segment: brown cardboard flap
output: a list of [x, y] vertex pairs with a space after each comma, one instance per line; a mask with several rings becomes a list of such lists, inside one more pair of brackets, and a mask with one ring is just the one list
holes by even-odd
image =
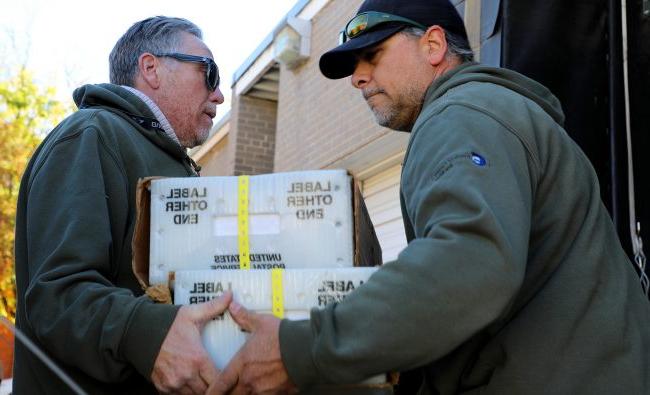
[[358, 183], [354, 177], [352, 177], [353, 212], [354, 220], [354, 266], [378, 266], [382, 264], [382, 251], [362, 195]]
[[147, 177], [138, 180], [136, 195], [136, 220], [132, 243], [132, 251], [133, 255], [132, 262], [132, 270], [142, 289], [146, 291], [149, 286], [148, 280], [149, 272], [150, 225], [150, 184], [152, 180], [157, 179], [162, 177]]
[[161, 284], [157, 284], [159, 285], [150, 286], [146, 288], [145, 292], [150, 299], [157, 303], [168, 304], [172, 304], [172, 299], [171, 292], [169, 286]]

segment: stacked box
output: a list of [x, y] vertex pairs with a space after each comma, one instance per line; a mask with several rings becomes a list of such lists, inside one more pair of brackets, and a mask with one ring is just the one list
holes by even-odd
[[[137, 192], [137, 212], [133, 243], [133, 272], [149, 296], [158, 302], [171, 303], [170, 286], [174, 292], [174, 303], [180, 305], [201, 303], [220, 295], [226, 290], [232, 290], [236, 300], [249, 309], [261, 313], [271, 313], [272, 298], [271, 269], [281, 269], [282, 291], [284, 316], [289, 319], [307, 319], [311, 308], [339, 301], [367, 280], [381, 262], [381, 249], [357, 184], [345, 170], [323, 170], [249, 176], [245, 202], [250, 268], [263, 270], [240, 270], [241, 177], [166, 178], [147, 178], [139, 181]], [[204, 345], [218, 368], [223, 368], [245, 342], [246, 336], [227, 313], [223, 317], [207, 324], [202, 335]], [[386, 381], [386, 375], [381, 375], [355, 385], [323, 387], [314, 393], [367, 394], [392, 394], [392, 385]]]
[[[222, 295], [224, 291], [232, 290], [234, 299], [250, 310], [260, 313], [272, 313], [273, 288], [271, 271], [211, 270], [213, 271], [176, 271], [174, 303], [180, 305], [202, 303]], [[301, 269], [289, 269], [281, 271], [282, 297], [285, 319], [308, 319], [311, 308], [316, 307], [322, 308], [330, 303], [341, 301], [353, 291], [363, 285], [377, 268], [369, 267], [365, 268]], [[228, 313], [221, 317], [210, 322], [205, 326], [202, 336], [203, 344], [218, 368], [222, 370], [245, 342], [248, 335], [240, 330]], [[387, 382], [385, 375], [379, 375], [363, 382], [366, 384], [378, 384]]]
[[[343, 170], [322, 170], [249, 176], [248, 208], [250, 265], [251, 269], [339, 267], [351, 267], [354, 263], [352, 178]], [[238, 237], [239, 177], [205, 177], [201, 178], [171, 178], [152, 180], [151, 185], [151, 206], [149, 283], [154, 284], [167, 284], [170, 273], [178, 270], [235, 269], [240, 267]]]

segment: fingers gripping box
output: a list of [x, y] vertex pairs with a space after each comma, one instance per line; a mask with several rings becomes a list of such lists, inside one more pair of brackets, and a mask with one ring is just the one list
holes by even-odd
[[[281, 298], [282, 314], [286, 319], [308, 319], [310, 311], [313, 307], [321, 308], [331, 303], [340, 302], [352, 292], [362, 286], [377, 269], [375, 266], [365, 268], [289, 269], [280, 271], [281, 278], [273, 280], [271, 271], [267, 270], [250, 271], [232, 270], [206, 271], [177, 271], [175, 275], [174, 296], [174, 304], [185, 305], [201, 303], [220, 296], [227, 290], [233, 291], [233, 299], [250, 310], [259, 313], [270, 313], [277, 311], [273, 302], [274, 298]], [[223, 369], [245, 342], [248, 335], [240, 329], [227, 312], [222, 316], [206, 324], [202, 334], [202, 342], [218, 369]], [[378, 375], [363, 382], [363, 386], [387, 384], [386, 375]], [[278, 281], [282, 291], [277, 291]]]

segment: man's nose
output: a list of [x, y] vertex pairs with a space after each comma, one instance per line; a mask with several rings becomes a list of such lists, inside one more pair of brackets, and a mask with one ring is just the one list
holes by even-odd
[[220, 87], [218, 87], [210, 94], [209, 99], [212, 102], [216, 102], [217, 104], [221, 104], [224, 102], [224, 98], [223, 94], [220, 89]]
[[371, 78], [371, 72], [372, 68], [370, 64], [362, 60], [358, 61], [354, 71], [351, 77], [351, 83], [355, 88], [359, 89], [363, 89], [369, 82]]

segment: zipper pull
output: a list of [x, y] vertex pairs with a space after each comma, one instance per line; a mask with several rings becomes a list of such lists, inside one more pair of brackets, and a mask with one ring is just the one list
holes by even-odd
[[199, 176], [200, 176], [201, 166], [199, 165], [188, 155], [186, 158], [187, 158], [195, 173]]

